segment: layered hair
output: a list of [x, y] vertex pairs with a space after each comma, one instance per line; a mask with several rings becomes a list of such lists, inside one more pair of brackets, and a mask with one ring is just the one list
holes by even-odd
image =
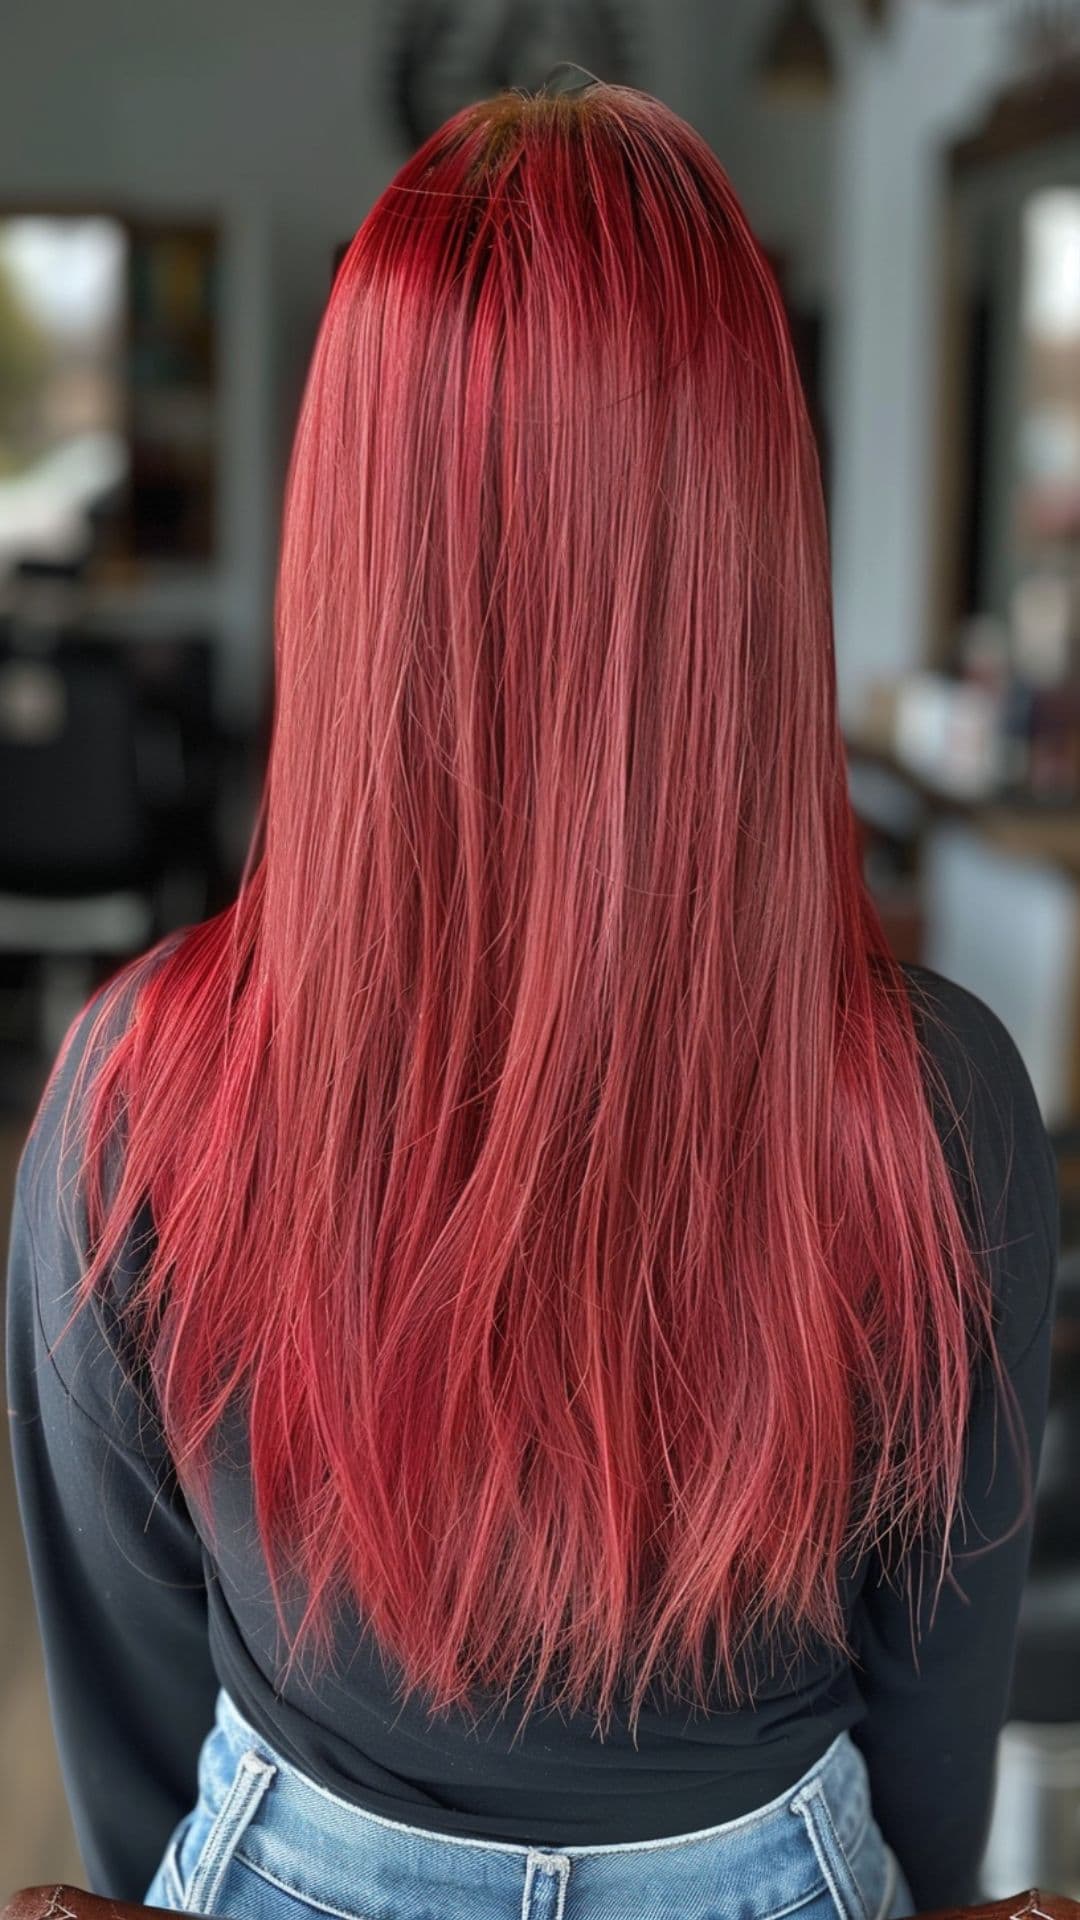
[[[946, 1571], [977, 1354], [994, 1350], [990, 1284], [942, 1150], [909, 992], [863, 880], [837, 716], [827, 537], [818, 460], [778, 287], [721, 166], [699, 133], [645, 92], [600, 84], [574, 96], [508, 92], [457, 113], [404, 165], [361, 224], [339, 268], [310, 363], [287, 481], [275, 609], [275, 701], [265, 785], [236, 901], [164, 945], [104, 1055], [80, 1107], [89, 1246], [76, 1312], [104, 1284], [124, 1228], [148, 1201], [155, 1239], [129, 1306], [177, 1472], [212, 1542], [215, 1439], [234, 1404], [247, 1422], [254, 1509], [291, 1662], [303, 1642], [326, 1654], [334, 1598], [353, 1603], [402, 1676], [437, 1712], [495, 1692], [637, 1719], [654, 1682], [706, 1704], [746, 1696], [742, 1651], [763, 1636], [848, 1648], [839, 1570], [846, 1556], [940, 1537]], [[108, 1187], [104, 1150], [122, 1125], [122, 1170]], [[286, 1624], [290, 1581], [305, 1595], [302, 1621]], [[102, 1023], [131, 968], [105, 988]]]

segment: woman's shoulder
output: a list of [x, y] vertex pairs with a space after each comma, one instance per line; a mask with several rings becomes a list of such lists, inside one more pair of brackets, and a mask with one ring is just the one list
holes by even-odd
[[1057, 1159], [1028, 1068], [1007, 1024], [972, 990], [922, 964], [902, 964], [925, 1064], [931, 1106], [953, 1178], [966, 1212], [986, 1241], [1002, 1316], [1001, 1337], [1011, 1357], [1023, 1352], [1050, 1308], [1059, 1247], [1059, 1193]]
[[903, 963], [902, 968], [932, 1091], [937, 1095], [944, 1084], [950, 1102], [940, 1116], [952, 1136], [958, 1119], [963, 1129], [962, 1145], [969, 1145], [987, 1176], [1009, 1168], [1019, 1175], [1029, 1172], [1044, 1184], [1048, 1168], [1056, 1175], [1056, 1161], [1031, 1076], [1018, 1045], [1002, 1018], [974, 991], [922, 964]]
[[[183, 930], [169, 934], [152, 948], [129, 959], [95, 989], [69, 1023], [50, 1066], [26, 1136], [17, 1170], [23, 1192], [38, 1194], [46, 1167], [55, 1175], [70, 1174], [70, 1158], [98, 1072], [131, 1023], [139, 990], [183, 937]], [[56, 1189], [45, 1188], [51, 1203]]]
[[1012, 1086], [1031, 1087], [1030, 1079], [1016, 1043], [1003, 1020], [974, 991], [921, 963], [901, 962], [901, 967], [922, 1040], [944, 1071], [966, 1077], [985, 1073]]

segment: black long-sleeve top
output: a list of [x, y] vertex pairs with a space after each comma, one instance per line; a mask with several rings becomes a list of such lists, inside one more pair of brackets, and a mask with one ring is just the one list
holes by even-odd
[[[929, 1562], [916, 1667], [906, 1583], [884, 1581], [872, 1555], [854, 1570], [849, 1597], [856, 1664], [827, 1655], [766, 1676], [754, 1704], [701, 1717], [677, 1711], [642, 1713], [636, 1750], [621, 1722], [600, 1742], [591, 1717], [535, 1714], [511, 1752], [515, 1720], [498, 1716], [478, 1729], [401, 1704], [360, 1621], [342, 1621], [341, 1657], [321, 1680], [301, 1675], [276, 1688], [278, 1641], [242, 1458], [216, 1491], [220, 1552], [212, 1558], [178, 1485], [162, 1435], [124, 1353], [114, 1306], [137, 1277], [153, 1222], [137, 1218], [104, 1298], [94, 1301], [50, 1358], [82, 1268], [55, 1206], [59, 1118], [100, 1000], [96, 994], [76, 1020], [65, 1067], [45, 1093], [18, 1166], [10, 1244], [6, 1317], [9, 1415], [14, 1466], [63, 1777], [91, 1889], [115, 1897], [141, 1900], [175, 1824], [195, 1801], [197, 1757], [221, 1683], [263, 1737], [316, 1781], [364, 1808], [438, 1831], [539, 1844], [601, 1844], [688, 1832], [742, 1815], [785, 1791], [846, 1727], [867, 1759], [876, 1816], [923, 1909], [973, 1901], [989, 1816], [997, 1735], [1006, 1712], [1018, 1611], [1031, 1545], [1030, 1519], [981, 1558], [964, 1553], [1009, 1531], [1019, 1511], [1020, 1483], [987, 1374], [975, 1383], [963, 1503], [968, 1525], [929, 1627], [939, 1550]], [[1047, 1400], [1058, 1225], [1056, 1165], [1026, 1069], [1006, 1028], [977, 997], [924, 968], [907, 969], [923, 1043], [943, 1070], [962, 1114], [993, 1254], [999, 1337], [1037, 1467]], [[970, 1198], [956, 1136], [940, 1127], [963, 1204]], [[110, 1035], [131, 1005], [127, 987], [110, 1015]]]

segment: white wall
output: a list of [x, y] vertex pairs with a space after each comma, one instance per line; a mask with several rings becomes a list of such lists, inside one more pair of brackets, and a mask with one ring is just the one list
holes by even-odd
[[1009, 0], [982, 0], [968, 8], [941, 4], [941, 0], [898, 0], [888, 38], [853, 47], [838, 134], [834, 197], [838, 253], [838, 308], [830, 379], [836, 458], [832, 514], [838, 669], [843, 712], [851, 719], [870, 679], [919, 664], [924, 656], [931, 557], [934, 391], [939, 319], [938, 224], [942, 200], [941, 164], [948, 141], [967, 127], [1002, 81], [1010, 58]]

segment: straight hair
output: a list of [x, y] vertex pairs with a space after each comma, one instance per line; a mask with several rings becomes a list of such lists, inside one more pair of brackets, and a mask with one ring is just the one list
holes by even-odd
[[[275, 704], [265, 783], [236, 901], [160, 948], [121, 1034], [97, 1048], [79, 1155], [89, 1255], [75, 1311], [105, 1285], [123, 1230], [148, 1200], [155, 1241], [126, 1309], [181, 1482], [212, 1544], [215, 1441], [229, 1406], [244, 1410], [257, 1526], [291, 1666], [302, 1645], [329, 1655], [331, 1600], [346, 1598], [433, 1713], [523, 1687], [523, 1722], [541, 1698], [636, 1724], [650, 1686], [753, 1697], [740, 1654], [761, 1636], [849, 1651], [839, 1567], [871, 1547], [900, 1561], [918, 1536], [940, 1538], [946, 1575], [978, 1354], [995, 1356], [990, 1283], [934, 1123], [910, 995], [864, 881], [837, 716], [827, 533], [819, 465], [779, 289], [723, 169], [698, 132], [645, 92], [599, 84], [573, 96], [508, 92], [454, 114], [401, 169], [361, 224], [337, 272], [312, 357], [288, 470], [275, 603]], [[94, 1029], [103, 1032], [131, 966], [106, 983]], [[123, 1132], [121, 1177], [106, 1192], [105, 1147]], [[290, 1581], [305, 1597], [298, 1629], [284, 1604]]]

